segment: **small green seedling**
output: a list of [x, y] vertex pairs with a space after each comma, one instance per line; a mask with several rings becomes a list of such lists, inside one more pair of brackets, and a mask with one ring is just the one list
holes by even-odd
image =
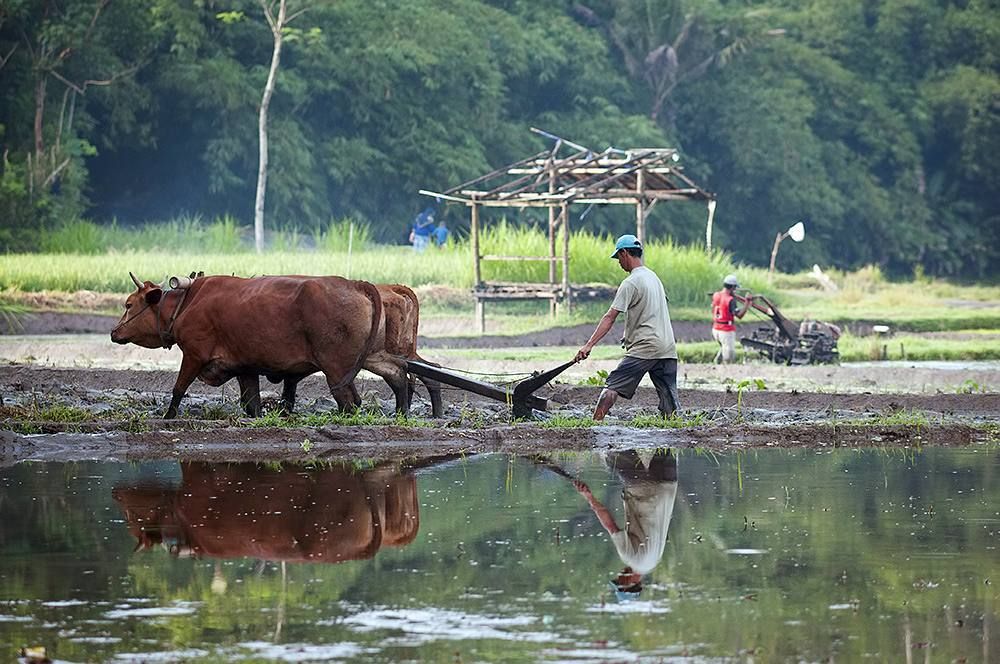
[[609, 374], [609, 372], [603, 369], [598, 371], [593, 375], [588, 377], [582, 381], [582, 385], [595, 386], [601, 386], [605, 385]]
[[736, 384], [737, 396], [737, 413], [740, 418], [742, 418], [742, 403], [743, 393], [749, 389], [754, 389], [762, 391], [767, 389], [765, 381], [760, 378], [746, 378], [741, 380]]

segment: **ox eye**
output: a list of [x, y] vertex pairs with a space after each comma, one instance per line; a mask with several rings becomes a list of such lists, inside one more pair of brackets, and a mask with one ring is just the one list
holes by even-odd
[[126, 303], [125, 305], [125, 309], [127, 310], [131, 308], [131, 303]]

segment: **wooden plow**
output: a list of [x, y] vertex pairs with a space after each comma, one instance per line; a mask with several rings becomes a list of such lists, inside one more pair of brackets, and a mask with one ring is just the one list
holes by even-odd
[[513, 417], [520, 419], [532, 418], [532, 410], [547, 411], [547, 400], [534, 395], [535, 391], [549, 382], [573, 365], [576, 361], [570, 361], [543, 372], [535, 372], [529, 377], [514, 384], [512, 389], [505, 389], [495, 384], [470, 378], [454, 372], [448, 369], [413, 360], [406, 360], [406, 367], [408, 372], [424, 377], [489, 398], [506, 403], [512, 408]]

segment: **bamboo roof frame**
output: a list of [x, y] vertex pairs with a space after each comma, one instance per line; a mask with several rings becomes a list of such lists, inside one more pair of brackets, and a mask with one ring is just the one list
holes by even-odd
[[[441, 192], [423, 190], [419, 193], [469, 205], [476, 204], [486, 207], [558, 207], [564, 203], [634, 204], [640, 200], [713, 200], [716, 196], [698, 185], [682, 171], [677, 150], [670, 148], [635, 148], [623, 150], [610, 147], [600, 152], [584, 148], [565, 156], [558, 154], [566, 146], [583, 147], [559, 138], [551, 149], [512, 163]], [[549, 185], [554, 178], [558, 185], [551, 191]]]
[[[526, 293], [536, 293], [535, 297], [550, 300], [553, 315], [559, 300], [571, 308], [572, 293], [569, 281], [569, 206], [573, 204], [626, 204], [636, 206], [636, 236], [645, 244], [645, 219], [659, 201], [700, 201], [708, 203], [707, 247], [711, 250], [711, 230], [716, 200], [715, 195], [701, 187], [683, 173], [677, 150], [672, 148], [640, 148], [620, 149], [609, 147], [599, 152], [533, 127], [533, 132], [554, 140], [552, 147], [440, 192], [421, 189], [420, 194], [467, 205], [470, 209], [475, 286], [480, 333], [485, 329], [483, 299], [515, 299], [509, 284], [499, 294], [481, 279], [481, 261], [544, 261], [549, 263], [549, 284], [524, 284]], [[479, 209], [496, 207], [523, 208], [547, 208], [549, 220], [549, 256], [508, 256], [482, 255], [479, 248], [480, 232]], [[562, 235], [562, 256], [557, 255], [557, 233]], [[561, 285], [556, 278], [556, 265], [562, 263]], [[516, 300], [534, 296], [522, 293]]]

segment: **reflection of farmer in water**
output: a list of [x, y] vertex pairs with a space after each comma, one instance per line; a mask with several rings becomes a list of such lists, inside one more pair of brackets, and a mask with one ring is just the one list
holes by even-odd
[[181, 487], [140, 485], [114, 488], [113, 495], [125, 513], [128, 528], [137, 540], [137, 549], [163, 545], [174, 555], [221, 559], [247, 557], [270, 561], [308, 562], [335, 562], [371, 558], [382, 546], [404, 546], [414, 539], [419, 527], [419, 505], [414, 475], [394, 468], [378, 468], [360, 473], [341, 467], [310, 469], [292, 467], [277, 471], [250, 463], [227, 464], [183, 463]]
[[677, 475], [676, 460], [670, 450], [656, 450], [645, 463], [636, 450], [608, 453], [605, 458], [608, 467], [620, 477], [624, 484], [622, 495], [624, 507], [624, 521], [619, 525], [610, 510], [596, 499], [587, 485], [576, 479], [572, 480], [575, 488], [584, 497], [602, 525], [609, 534], [625, 567], [612, 582], [618, 600], [635, 598], [642, 589], [642, 576], [652, 571], [662, 558], [677, 491]]

